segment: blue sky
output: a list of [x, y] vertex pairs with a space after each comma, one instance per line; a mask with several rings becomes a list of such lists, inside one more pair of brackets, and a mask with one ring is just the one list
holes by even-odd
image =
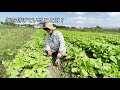
[[[54, 24], [67, 26], [72, 27], [93, 27], [97, 26], [106, 27], [112, 28], [110, 27], [120, 27], [120, 12], [0, 12], [0, 21], [6, 21], [4, 20], [8, 17], [9, 18], [35, 18], [33, 19], [40, 18], [44, 18], [42, 19], [47, 18], [49, 21], [52, 18]], [[35, 22], [37, 21], [31, 23], [31, 22], [28, 21], [28, 23], [35, 24], [39, 22]], [[57, 18], [57, 21], [59, 17], [59, 22], [56, 22], [55, 18]]]

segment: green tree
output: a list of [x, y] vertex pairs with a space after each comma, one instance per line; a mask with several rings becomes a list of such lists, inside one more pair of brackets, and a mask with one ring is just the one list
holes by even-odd
[[102, 29], [102, 27], [98, 26], [96, 26], [95, 29]]

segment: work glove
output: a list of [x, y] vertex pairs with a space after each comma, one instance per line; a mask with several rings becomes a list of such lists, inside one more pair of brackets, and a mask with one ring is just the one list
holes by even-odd
[[55, 64], [57, 65], [61, 65], [61, 60], [60, 59], [56, 59]]

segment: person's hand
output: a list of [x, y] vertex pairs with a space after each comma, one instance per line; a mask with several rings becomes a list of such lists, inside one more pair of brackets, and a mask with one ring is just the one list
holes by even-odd
[[48, 56], [51, 56], [52, 54], [51, 50], [48, 50]]
[[57, 58], [61, 58], [62, 56], [61, 52], [60, 54], [59, 52], [57, 55]]

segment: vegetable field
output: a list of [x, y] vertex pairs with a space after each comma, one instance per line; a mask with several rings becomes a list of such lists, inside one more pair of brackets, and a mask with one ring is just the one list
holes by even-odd
[[82, 32], [73, 32], [75, 31], [65, 32], [63, 31], [67, 45], [68, 49], [68, 52], [67, 59], [70, 61], [64, 65], [64, 68], [65, 76], [74, 78], [113, 78], [120, 77], [120, 41], [120, 36], [118, 35], [106, 34]]
[[[61, 66], [62, 72], [61, 74], [61, 78], [119, 78], [120, 76], [120, 35], [118, 34], [105, 34], [90, 32], [70, 31], [63, 30], [59, 30], [63, 35], [66, 43], [67, 53], [66, 57], [63, 61], [63, 63]], [[32, 39], [28, 41], [24, 44], [22, 48], [18, 49], [18, 52], [16, 53], [15, 58], [11, 59], [3, 60], [2, 63], [4, 66], [6, 70], [5, 73], [6, 73], [6, 77], [11, 78], [53, 78], [53, 77], [50, 73], [50, 72], [47, 68], [48, 66], [52, 64], [52, 57], [47, 57], [45, 51], [44, 53], [45, 41], [45, 37], [47, 33], [43, 30], [39, 29], [38, 28], [32, 37]]]

